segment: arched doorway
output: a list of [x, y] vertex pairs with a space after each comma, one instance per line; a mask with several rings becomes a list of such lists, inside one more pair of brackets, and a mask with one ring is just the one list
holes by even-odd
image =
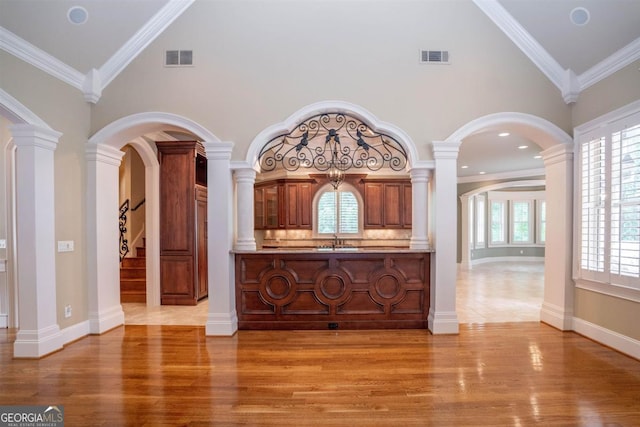
[[[508, 131], [519, 135], [536, 143], [543, 149], [542, 154], [545, 166], [547, 207], [547, 248], [545, 255], [544, 299], [540, 315], [542, 321], [562, 330], [570, 329], [573, 306], [573, 291], [571, 278], [573, 174], [573, 142], [570, 136], [551, 122], [528, 114], [508, 112], [492, 114], [469, 122], [451, 135], [443, 144], [459, 145], [462, 141], [476, 133], [492, 130]], [[455, 271], [455, 265], [452, 261], [439, 259], [444, 265], [438, 264], [437, 268], [441, 268], [449, 272]], [[455, 163], [453, 168], [449, 164], [448, 172], [455, 181]], [[443, 209], [451, 209], [456, 206], [449, 200]], [[442, 302], [446, 307], [455, 307], [455, 301]], [[455, 293], [448, 292], [449, 298], [455, 298]], [[449, 280], [447, 286], [456, 286]], [[437, 195], [438, 200], [447, 196]], [[456, 276], [449, 274], [449, 279]]]
[[[147, 254], [147, 303], [153, 305], [160, 305], [159, 220], [159, 165], [154, 149], [140, 136], [159, 131], [176, 131], [194, 135], [215, 153], [218, 147], [222, 147], [230, 153], [231, 145], [220, 141], [214, 134], [191, 120], [169, 113], [152, 112], [137, 114], [120, 119], [99, 131], [89, 139], [87, 147], [88, 205], [87, 213], [88, 235], [89, 320], [91, 333], [101, 333], [124, 323], [124, 315], [120, 302], [119, 273], [118, 245], [119, 235], [117, 216], [118, 206], [118, 177], [120, 162], [123, 154], [120, 150], [125, 144], [131, 144], [141, 156], [145, 166], [145, 175]], [[211, 173], [226, 173], [216, 168]], [[226, 174], [231, 174], [227, 166]], [[224, 222], [222, 228], [228, 228]]]

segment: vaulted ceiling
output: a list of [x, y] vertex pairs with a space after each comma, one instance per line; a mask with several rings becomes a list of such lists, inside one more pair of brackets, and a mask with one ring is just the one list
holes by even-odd
[[[195, 0], [0, 0], [0, 48], [81, 90], [88, 102], [99, 102], [102, 91], [126, 66], [192, 4]], [[575, 102], [580, 92], [640, 58], [640, 0], [472, 0], [555, 85], [567, 103]], [[533, 158], [541, 150], [536, 145], [515, 135], [501, 137], [487, 133], [473, 136], [477, 141], [462, 144], [458, 165], [470, 167], [459, 170], [459, 177], [478, 176], [480, 172], [496, 176], [514, 171], [543, 169], [542, 160]], [[512, 151], [507, 160], [504, 154]]]

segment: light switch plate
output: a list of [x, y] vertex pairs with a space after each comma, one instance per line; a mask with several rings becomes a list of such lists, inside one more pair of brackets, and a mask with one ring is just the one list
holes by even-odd
[[6, 239], [0, 239], [0, 249], [6, 249]]
[[74, 241], [58, 241], [58, 252], [69, 252], [74, 251]]

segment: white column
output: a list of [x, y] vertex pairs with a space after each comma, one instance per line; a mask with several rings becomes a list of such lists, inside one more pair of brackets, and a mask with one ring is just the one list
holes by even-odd
[[119, 252], [119, 168], [124, 152], [106, 145], [88, 144], [86, 150], [87, 172], [87, 263], [89, 331], [93, 334], [100, 334], [124, 323], [124, 314], [120, 301]]
[[237, 331], [238, 323], [235, 300], [234, 257], [231, 252], [233, 237], [233, 217], [232, 213], [233, 199], [233, 187], [230, 160], [233, 146], [232, 142], [204, 142], [207, 159], [208, 208], [208, 261], [209, 311], [206, 326], [206, 335], [223, 336], [231, 336]]
[[435, 224], [434, 228], [435, 254], [433, 254], [432, 263], [435, 267], [432, 276], [430, 307], [428, 319], [428, 326], [432, 333], [436, 334], [459, 333], [459, 324], [455, 308], [456, 298], [457, 221], [457, 159], [460, 142], [446, 142], [436, 141], [432, 143], [435, 164], [435, 174], [434, 178], [435, 192]]
[[240, 250], [256, 250], [256, 243], [254, 233], [254, 187], [256, 175], [256, 171], [251, 168], [241, 168], [234, 171], [236, 183], [236, 190], [237, 206], [236, 210], [237, 222], [237, 236], [235, 244], [235, 249]]
[[470, 241], [469, 234], [471, 231], [469, 227], [470, 222], [469, 213], [469, 199], [470, 199], [468, 195], [464, 195], [460, 197], [461, 203], [461, 237], [460, 241], [461, 247], [461, 267], [468, 269], [472, 268], [470, 257], [470, 248], [469, 243]]
[[415, 168], [410, 171], [412, 187], [412, 235], [410, 245], [411, 249], [429, 249], [428, 228], [428, 185], [430, 174], [429, 169]]
[[546, 227], [544, 290], [544, 297], [540, 317], [542, 321], [561, 330], [572, 330], [574, 296], [574, 286], [572, 278], [572, 245], [573, 215], [572, 211], [573, 195], [573, 146], [567, 145], [558, 145], [542, 152], [545, 164], [546, 178], [546, 215], [548, 219]]
[[52, 130], [21, 124], [11, 126], [10, 131], [17, 147], [16, 160], [17, 232], [17, 272], [19, 315], [19, 328], [14, 345], [14, 357], [37, 358], [62, 348], [63, 344], [63, 337], [57, 322], [55, 217], [54, 202], [54, 153], [61, 133]]

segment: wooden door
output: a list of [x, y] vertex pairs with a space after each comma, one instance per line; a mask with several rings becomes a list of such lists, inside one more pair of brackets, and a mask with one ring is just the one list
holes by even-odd
[[208, 296], [208, 265], [207, 248], [208, 244], [207, 215], [207, 210], [206, 187], [204, 190], [196, 189], [196, 236], [197, 234], [196, 244], [197, 258], [196, 256], [197, 268], [197, 294], [196, 296], [198, 300]]

